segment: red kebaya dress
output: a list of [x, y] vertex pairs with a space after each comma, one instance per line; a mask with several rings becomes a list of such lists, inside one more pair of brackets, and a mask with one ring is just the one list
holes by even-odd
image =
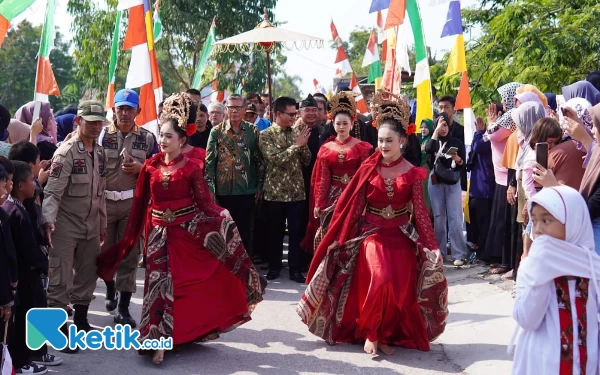
[[[111, 280], [120, 261], [131, 249], [146, 224], [144, 218], [150, 221], [145, 250], [147, 259], [142, 313], [139, 340], [172, 337], [175, 344], [200, 340], [209, 334], [227, 331], [249, 320], [254, 306], [261, 301], [266, 282], [261, 278], [246, 253], [234, 222], [218, 216], [224, 210], [211, 200], [200, 161], [188, 158], [183, 153], [170, 163], [164, 163], [164, 154], [159, 154], [146, 161], [138, 179], [134, 203], [123, 240], [98, 257], [98, 275], [105, 280]], [[147, 215], [148, 201], [151, 207], [151, 214]]]
[[[335, 207], [335, 203], [358, 169], [363, 161], [367, 159], [372, 148], [372, 144], [349, 137], [343, 144], [333, 137], [322, 145], [318, 153], [311, 180], [311, 191], [309, 209], [310, 220], [305, 237], [302, 244], [304, 250], [311, 253], [317, 248], [320, 241], [327, 231], [327, 228]], [[320, 218], [316, 219], [313, 214], [315, 206], [320, 208]]]
[[[441, 264], [431, 262], [435, 255], [430, 251], [438, 247], [424, 200], [421, 181], [427, 177], [427, 171], [413, 166], [402, 158], [390, 165], [382, 164], [381, 153], [377, 152], [365, 161], [338, 200], [327, 234], [321, 242], [315, 254], [307, 278], [309, 284], [296, 310], [311, 332], [321, 337], [331, 344], [338, 342], [362, 342], [366, 339], [381, 343], [426, 351], [430, 349], [429, 343], [443, 332], [447, 315], [447, 284]], [[340, 244], [333, 249], [327, 249], [335, 240]], [[411, 223], [411, 210], [416, 227]]]
[[204, 166], [204, 162], [206, 158], [206, 150], [202, 148], [196, 147], [192, 147], [191, 151], [184, 152], [184, 155], [189, 158], [198, 160], [202, 161], [202, 165]]

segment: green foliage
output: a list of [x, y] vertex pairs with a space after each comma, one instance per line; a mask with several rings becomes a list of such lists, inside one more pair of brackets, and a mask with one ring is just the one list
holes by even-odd
[[302, 79], [298, 76], [290, 76], [283, 72], [280, 76], [276, 77], [273, 81], [273, 97], [287, 96], [298, 100], [304, 99], [303, 98], [302, 92], [298, 86], [302, 83]]
[[[226, 38], [252, 29], [261, 21], [264, 7], [271, 9], [275, 8], [276, 0], [230, 0], [226, 1], [212, 0], [172, 0], [161, 2], [160, 14], [163, 26], [163, 36], [155, 45], [159, 68], [163, 82], [163, 91], [167, 94], [189, 88], [207, 36], [213, 17], [216, 16], [216, 31], [218, 40]], [[68, 10], [73, 18], [72, 27], [74, 38], [76, 67], [80, 78], [88, 87], [104, 95], [108, 82], [108, 68], [112, 35], [115, 19], [117, 0], [108, 0], [105, 6], [99, 6], [95, 0], [69, 0]], [[245, 89], [263, 91], [266, 84], [266, 58], [264, 53], [255, 53], [252, 58], [247, 54], [237, 52], [213, 55], [213, 60], [222, 67], [219, 77], [219, 88], [234, 91], [245, 78]], [[124, 85], [130, 59], [130, 51], [120, 51], [116, 82], [117, 88]], [[272, 66], [274, 74], [278, 73], [286, 58], [276, 51], [272, 57]], [[208, 84], [212, 82], [215, 63], [205, 71], [203, 84]], [[127, 16], [125, 12], [123, 23], [127, 26]], [[122, 39], [127, 28], [122, 27]], [[236, 62], [242, 64], [236, 72]]]
[[[0, 92], [0, 102], [8, 108], [12, 114], [21, 106], [32, 100], [34, 96], [37, 62], [37, 55], [39, 50], [42, 26], [33, 27], [28, 21], [23, 21], [16, 28], [9, 31], [0, 51], [0, 86], [6, 88]], [[73, 85], [77, 88], [77, 82], [73, 73], [73, 59], [69, 52], [69, 43], [65, 42], [61, 34], [57, 33], [55, 40], [55, 46], [50, 55], [50, 59], [58, 85], [61, 90], [61, 97], [57, 98], [51, 96], [49, 100], [54, 108], [59, 108], [78, 101], [80, 96], [74, 97], [69, 94], [73, 92]]]
[[599, 68], [598, 62], [600, 58], [600, 30], [595, 26], [600, 16], [600, 4], [594, 0], [572, 0], [565, 2], [546, 0], [485, 0], [479, 7], [463, 10], [463, 19], [468, 31], [472, 29], [481, 29], [481, 36], [467, 44], [467, 58], [473, 106], [479, 114], [483, 114], [483, 108], [492, 101], [500, 99], [495, 89], [508, 82], [515, 81], [532, 84], [544, 92], [560, 92], [561, 87], [582, 79], [590, 72]]

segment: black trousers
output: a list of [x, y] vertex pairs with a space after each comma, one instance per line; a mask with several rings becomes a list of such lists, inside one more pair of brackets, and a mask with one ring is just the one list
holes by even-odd
[[288, 264], [290, 272], [301, 272], [303, 267], [302, 252], [300, 245], [306, 230], [305, 219], [306, 201], [288, 202], [283, 202], [265, 201], [265, 206], [269, 231], [268, 246], [268, 257], [269, 269], [272, 271], [280, 271], [282, 267], [283, 249], [283, 243], [286, 221], [287, 220], [289, 238], [288, 257]]
[[254, 214], [255, 204], [255, 197], [254, 193], [249, 195], [220, 195], [216, 196], [219, 205], [228, 210], [236, 224], [246, 251], [251, 255], [252, 249], [252, 222]]
[[39, 350], [35, 351], [30, 350], [26, 344], [26, 314], [31, 308], [38, 307], [47, 307], [46, 295], [43, 284], [38, 272], [32, 271], [25, 273], [19, 271], [19, 283], [17, 289], [17, 296], [18, 302], [16, 306], [13, 310], [14, 314], [14, 324], [9, 325], [9, 338], [12, 338], [12, 345], [9, 344], [9, 350], [15, 369], [22, 367], [29, 364], [31, 356], [41, 356], [47, 354], [47, 345], [42, 346]]
[[493, 199], [487, 199], [475, 198], [469, 197], [469, 205], [470, 223], [467, 227], [467, 236], [470, 241], [478, 245], [480, 249], [484, 249], [491, 221], [492, 205]]

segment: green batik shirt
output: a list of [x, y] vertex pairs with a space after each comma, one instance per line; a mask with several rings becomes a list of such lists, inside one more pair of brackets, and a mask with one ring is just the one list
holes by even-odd
[[246, 195], [255, 194], [258, 189], [262, 189], [265, 170], [263, 157], [259, 145], [259, 132], [257, 127], [243, 120], [237, 133], [232, 130], [229, 119], [222, 123], [212, 128], [209, 135], [207, 146], [205, 174], [210, 191], [217, 195]]
[[259, 145], [266, 163], [266, 172], [264, 188], [264, 199], [268, 201], [287, 202], [301, 201], [306, 199], [302, 169], [302, 166], [308, 166], [311, 160], [311, 153], [307, 146], [300, 147], [295, 144], [295, 137], [299, 130], [295, 128], [289, 128], [285, 129], [273, 123], [270, 127], [260, 133], [260, 138]]

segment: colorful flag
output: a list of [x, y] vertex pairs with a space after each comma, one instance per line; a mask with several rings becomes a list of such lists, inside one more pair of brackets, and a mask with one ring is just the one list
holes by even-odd
[[48, 0], [47, 5], [44, 25], [43, 26], [38, 59], [34, 100], [48, 102], [48, 95], [59, 96], [60, 91], [53, 72], [49, 57], [51, 51], [54, 46], [54, 41], [56, 32], [54, 18], [56, 7], [56, 0]]
[[401, 65], [397, 63], [396, 52], [397, 41], [395, 29], [388, 29], [386, 32], [387, 36], [383, 46], [387, 50], [383, 50], [386, 57], [382, 81], [382, 86], [384, 87], [394, 94], [399, 94], [401, 86]]
[[162, 100], [162, 83], [159, 72], [154, 47], [152, 20], [150, 13], [149, 0], [119, 0], [118, 10], [129, 10], [129, 23], [122, 49], [131, 49], [131, 60], [126, 81], [126, 88], [140, 88], [140, 104], [141, 112], [136, 118], [136, 123], [148, 129], [158, 136], [158, 124], [157, 120], [158, 106]]
[[0, 48], [10, 27], [10, 22], [17, 16], [26, 10], [30, 6], [36, 1], [34, 0], [2, 0], [0, 3]]
[[368, 109], [365, 101], [359, 86], [358, 81], [356, 75], [352, 72], [350, 84], [350, 88], [353, 92], [355, 95], [355, 100], [357, 105], [357, 109], [359, 113], [365, 114], [368, 113]]
[[341, 63], [340, 69], [342, 77], [346, 74], [352, 72], [352, 68], [349, 61], [348, 57], [336, 27], [332, 19], [330, 26], [333, 40], [337, 43], [338, 49], [337, 47], [337, 52], [336, 59], [334, 64]]
[[385, 24], [382, 11], [378, 11], [377, 16], [378, 37], [378, 43], [382, 45], [385, 41], [387, 37], [387, 35], [384, 29]]
[[315, 92], [318, 93], [320, 93], [324, 95], [327, 93], [325, 89], [317, 80], [318, 79], [313, 79], [313, 83], [315, 88]]
[[384, 29], [386, 30], [403, 24], [405, 16], [407, 4], [406, 3], [407, 0], [391, 0], [389, 6], [386, 22]]
[[160, 0], [157, 0], [154, 5], [153, 22], [154, 42], [156, 43], [160, 38], [161, 40], [163, 29], [162, 22], [160, 18]]
[[373, 13], [386, 9], [390, 7], [390, 0], [372, 0], [372, 2], [370, 8], [369, 13]]
[[216, 42], [216, 37], [215, 18], [213, 18], [212, 24], [210, 28], [204, 44], [202, 55], [198, 63], [194, 77], [192, 87], [199, 90], [202, 83], [202, 77], [206, 68], [208, 60], [212, 52], [214, 43]]
[[442, 32], [442, 37], [452, 36], [456, 37], [453, 49], [450, 53], [446, 75], [450, 75], [462, 73], [455, 109], [462, 109], [464, 114], [464, 122], [465, 144], [469, 145], [472, 141], [476, 126], [476, 120], [471, 105], [469, 84], [467, 70], [465, 45], [462, 24], [461, 6], [459, 0], [454, 0], [450, 2], [447, 15], [447, 19]]
[[364, 57], [362, 67], [370, 66], [369, 67], [368, 83], [375, 83], [375, 88], [380, 90], [382, 83], [382, 75], [381, 62], [379, 57], [379, 53], [377, 41], [377, 32], [373, 28], [369, 39]]
[[114, 104], [116, 70], [118, 58], [119, 46], [120, 28], [122, 16], [122, 10], [117, 10], [116, 16], [115, 27], [113, 33], [113, 37], [112, 41], [109, 68], [109, 81], [107, 93], [106, 97], [105, 108], [108, 109], [112, 108]]
[[431, 89], [430, 73], [427, 52], [424, 36], [421, 17], [418, 2], [418, 0], [407, 0], [406, 7], [410, 22], [415, 42], [416, 62], [416, 66], [414, 78], [414, 86], [417, 90], [417, 104], [416, 119], [415, 123], [418, 130], [423, 119], [433, 119], [433, 111]]

